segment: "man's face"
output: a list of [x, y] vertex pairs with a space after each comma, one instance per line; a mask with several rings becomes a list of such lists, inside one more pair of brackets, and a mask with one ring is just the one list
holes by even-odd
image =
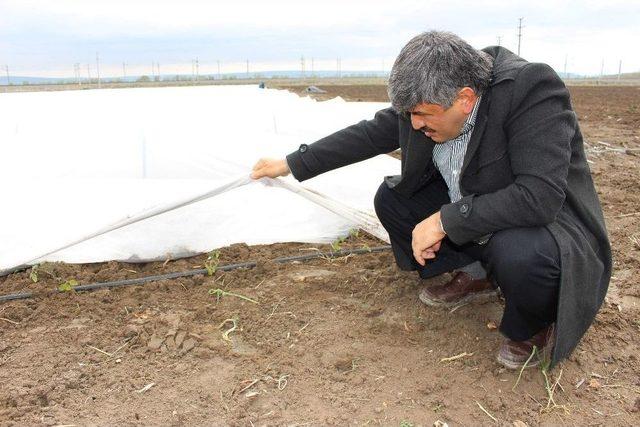
[[414, 129], [419, 130], [432, 139], [435, 143], [441, 143], [454, 138], [460, 135], [464, 123], [471, 112], [477, 98], [472, 89], [468, 88], [464, 88], [460, 92], [458, 97], [450, 108], [446, 109], [437, 104], [419, 104], [410, 111], [411, 122]]

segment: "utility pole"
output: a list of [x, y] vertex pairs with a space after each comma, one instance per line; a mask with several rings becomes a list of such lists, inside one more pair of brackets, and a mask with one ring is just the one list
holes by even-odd
[[621, 78], [621, 68], [622, 62], [620, 59], [619, 64], [619, 66], [617, 80], [620, 80]]
[[123, 75], [123, 80], [127, 81], [126, 80], [126, 66], [125, 62], [122, 63]]
[[196, 56], [195, 62], [196, 76], [196, 81], [200, 80], [199, 79], [199, 60]]
[[521, 17], [517, 19], [519, 19], [518, 34], [518, 47], [517, 52], [518, 56], [520, 56], [521, 48], [522, 27], [522, 23], [523, 17]]
[[604, 58], [602, 58], [601, 66], [600, 77], [602, 80], [604, 73]]
[[501, 46], [501, 44], [502, 36], [497, 36], [497, 45], [500, 46]]
[[91, 64], [87, 63], [87, 71], [88, 79], [88, 83], [91, 84], [91, 80], [90, 65]]
[[564, 77], [566, 80], [567, 76], [567, 68], [568, 54], [565, 54], [564, 69]]
[[191, 79], [192, 81], [195, 80], [195, 62], [193, 58], [191, 62], [192, 68], [192, 73], [191, 77], [192, 77]]
[[221, 77], [220, 64], [220, 60], [217, 60], [217, 72], [218, 78], [220, 81]]
[[101, 86], [100, 70], [99, 65], [99, 54], [100, 53], [96, 52], [96, 56], [97, 74], [98, 88], [102, 87]]
[[300, 60], [301, 62], [301, 77], [304, 78], [305, 74], [305, 61], [304, 56], [301, 56]]
[[314, 62], [314, 58], [312, 56], [311, 61], [311, 73], [312, 77], [314, 76], [315, 72]]
[[9, 69], [8, 65], [5, 65], [5, 69], [7, 78], [7, 85], [11, 85], [10, 75], [9, 73]]
[[76, 82], [79, 86], [81, 84], [80, 79], [80, 64], [78, 63], [74, 63], [74, 76], [76, 80]]
[[340, 78], [341, 76], [341, 58], [338, 57], [336, 61], [337, 73], [337, 77]]
[[160, 64], [158, 63], [156, 63], [157, 71], [157, 77], [158, 81], [161, 81], [160, 68]]
[[249, 76], [249, 61], [247, 58], [246, 63], [246, 75], [248, 79]]

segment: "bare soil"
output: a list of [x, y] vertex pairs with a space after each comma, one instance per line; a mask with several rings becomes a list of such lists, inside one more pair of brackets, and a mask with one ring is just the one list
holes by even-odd
[[[0, 294], [35, 290], [37, 298], [0, 304], [0, 425], [355, 425], [434, 425], [438, 420], [452, 425], [640, 425], [640, 202], [639, 185], [640, 109], [640, 87], [571, 87], [571, 94], [586, 138], [593, 173], [606, 216], [615, 258], [614, 274], [606, 303], [575, 353], [548, 375], [549, 388], [540, 369], [526, 369], [518, 382], [518, 373], [502, 369], [494, 360], [502, 338], [496, 330], [503, 308], [501, 300], [449, 310], [423, 306], [417, 297], [420, 287], [446, 281], [446, 276], [422, 282], [414, 274], [397, 270], [390, 252], [281, 264], [268, 262], [275, 257], [313, 252], [312, 245], [292, 243], [257, 246], [235, 245], [220, 249], [220, 264], [256, 259], [258, 267], [94, 292], [50, 294], [62, 281], [74, 279], [82, 284], [202, 268], [206, 255], [164, 263], [130, 264], [113, 262], [83, 265], [47, 264], [40, 266], [36, 284], [25, 270], [0, 279]], [[382, 85], [344, 86], [323, 87], [329, 97], [340, 95], [350, 100], [385, 101], [387, 93]], [[362, 232], [342, 244], [347, 249], [381, 244]], [[208, 291], [219, 288], [252, 299], [257, 303], [232, 295], [217, 298]]]

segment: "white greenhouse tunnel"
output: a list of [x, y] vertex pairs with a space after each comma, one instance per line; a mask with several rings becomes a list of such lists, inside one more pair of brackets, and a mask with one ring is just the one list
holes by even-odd
[[[316, 243], [331, 242], [355, 227], [375, 228], [382, 239], [386, 238], [373, 213], [373, 197], [384, 176], [400, 173], [399, 160], [384, 155], [331, 172], [299, 184], [291, 175], [280, 182], [257, 182], [246, 179], [258, 157], [282, 157], [299, 147], [361, 120], [370, 118], [387, 103], [350, 103], [338, 98], [323, 103], [280, 90], [260, 89], [256, 86], [204, 86], [17, 93], [0, 93], [0, 179], [4, 183], [3, 208], [0, 212], [0, 272], [27, 263], [50, 261], [85, 263], [112, 260], [139, 262], [189, 256], [234, 243], [261, 244], [290, 241]], [[163, 211], [231, 183], [233, 188], [214, 196], [120, 228], [59, 251], [55, 251], [112, 225], [138, 219], [142, 213]]]

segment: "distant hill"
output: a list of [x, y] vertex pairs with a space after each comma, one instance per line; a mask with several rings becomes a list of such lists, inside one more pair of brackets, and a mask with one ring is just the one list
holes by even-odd
[[[339, 74], [335, 71], [326, 71], [306, 72], [287, 70], [243, 73], [225, 73], [220, 75], [214, 74], [199, 75], [198, 80], [216, 80], [220, 79], [229, 80], [250, 78], [255, 80], [279, 78], [288, 79], [311, 78], [336, 78]], [[60, 78], [34, 77], [29, 76], [11, 76], [11, 84], [16, 85], [65, 84], [72, 84], [77, 82], [73, 77]], [[361, 71], [347, 70], [340, 73], [340, 77], [359, 77], [388, 78], [388, 71]], [[106, 83], [113, 82], [135, 82], [141, 79], [148, 81], [154, 80], [154, 76], [146, 75], [144, 76], [127, 76], [126, 78], [111, 76], [102, 77], [100, 81]], [[159, 80], [164, 81], [188, 81], [193, 80], [193, 75], [162, 74]], [[599, 75], [588, 75], [572, 73], [566, 73], [559, 72], [559, 76], [564, 79], [600, 79]], [[640, 72], [621, 73], [621, 79], [640, 79]], [[618, 74], [604, 75], [601, 79], [612, 80], [618, 79]], [[7, 85], [7, 77], [3, 75], [0, 79], [0, 85]], [[87, 83], [87, 78], [82, 78], [81, 83]], [[97, 81], [94, 77], [91, 82], [95, 83]]]
[[[640, 72], [635, 72], [631, 73], [621, 73], [620, 76], [621, 79], [640, 79]], [[612, 74], [614, 75], [608, 75], [601, 77], [604, 79], [617, 79], [619, 75], [615, 74]]]
[[[217, 74], [199, 75], [198, 80], [236, 79], [244, 79], [249, 78], [254, 79], [289, 78], [293, 79], [307, 77], [305, 78], [314, 77], [320, 78], [331, 77], [333, 78], [338, 77], [337, 71], [326, 71], [306, 72], [286, 70], [280, 70], [278, 71], [255, 72], [245, 73], [225, 73], [218, 76]], [[16, 85], [51, 84], [72, 84], [76, 82], [76, 79], [71, 77], [61, 78], [33, 77], [27, 76], [10, 76], [11, 84]], [[387, 77], [389, 72], [383, 71], [341, 71], [340, 76], [345, 77]], [[106, 76], [101, 78], [101, 82], [133, 82], [143, 79], [155, 80], [153, 76], [147, 75], [145, 76], [128, 76], [125, 78], [120, 77]], [[193, 75], [187, 75], [164, 74], [160, 76], [160, 80], [165, 81], [186, 81], [193, 80]], [[7, 78], [8, 77], [4, 76], [0, 78], [0, 85], [8, 85]], [[82, 77], [81, 82], [86, 83], [87, 79]], [[92, 82], [96, 82], [96, 78], [92, 78]]]

